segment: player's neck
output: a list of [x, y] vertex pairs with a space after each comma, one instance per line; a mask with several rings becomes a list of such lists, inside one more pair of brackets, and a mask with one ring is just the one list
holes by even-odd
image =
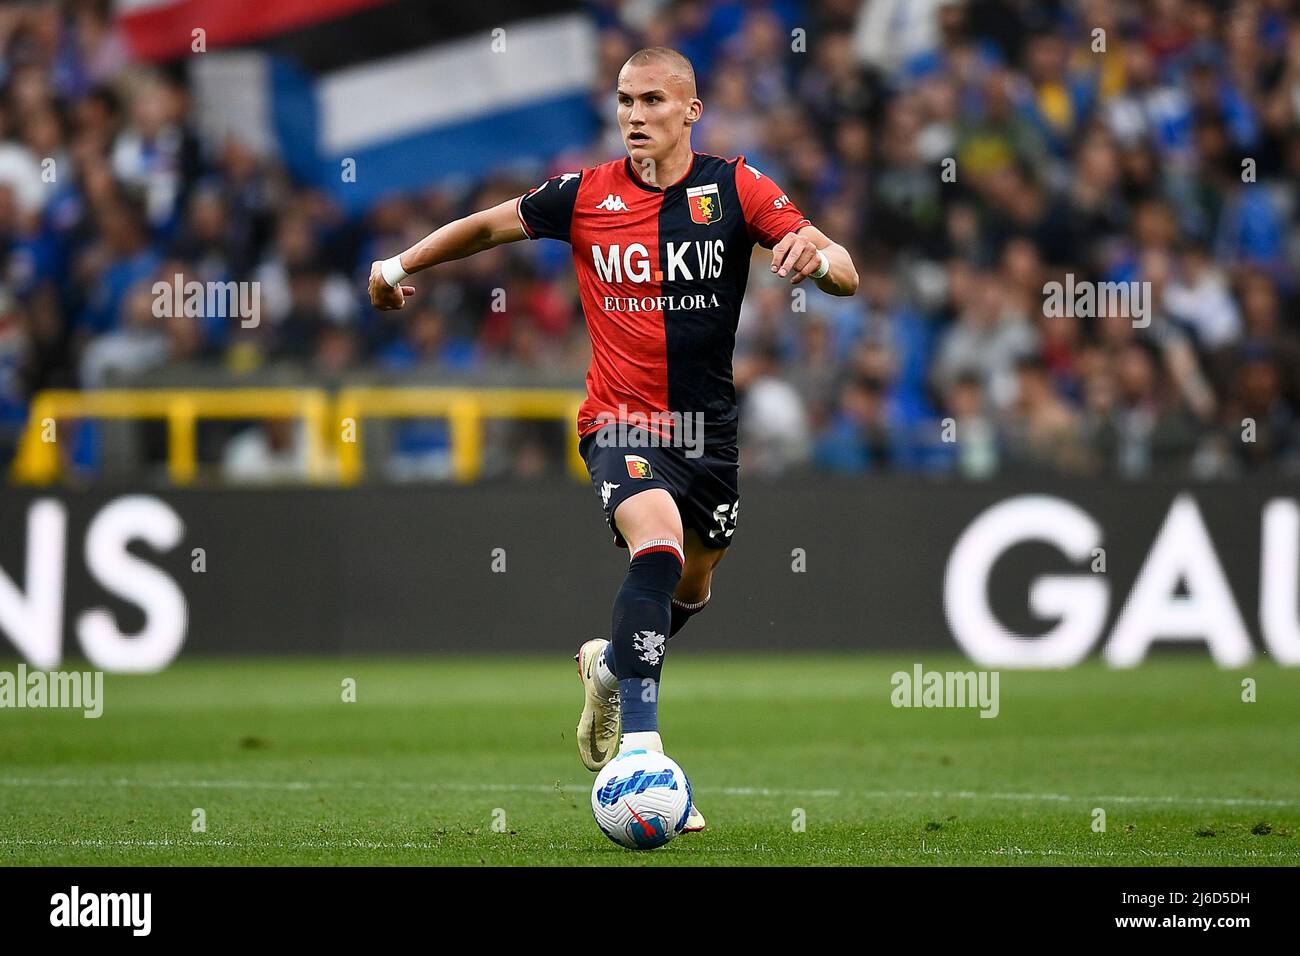
[[654, 166], [654, 180], [648, 184], [664, 189], [679, 182], [687, 173], [693, 161], [693, 150], [688, 143]]

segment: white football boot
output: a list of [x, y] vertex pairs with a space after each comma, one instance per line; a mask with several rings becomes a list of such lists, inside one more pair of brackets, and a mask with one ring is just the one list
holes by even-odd
[[613, 758], [620, 742], [621, 717], [619, 691], [616, 687], [611, 691], [604, 689], [596, 673], [596, 665], [609, 643], [606, 639], [593, 639], [583, 644], [575, 658], [584, 688], [584, 705], [576, 733], [578, 751], [584, 765], [593, 772], [599, 771]]

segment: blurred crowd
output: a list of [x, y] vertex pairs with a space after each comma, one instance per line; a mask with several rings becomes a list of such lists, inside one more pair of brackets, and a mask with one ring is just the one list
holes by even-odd
[[[511, 244], [439, 269], [402, 313], [372, 311], [363, 291], [371, 260], [390, 256], [446, 221], [519, 193], [543, 176], [619, 156], [612, 87], [620, 64], [639, 46], [672, 45], [693, 59], [705, 108], [694, 148], [726, 156], [743, 154], [784, 188], [819, 229], [851, 249], [862, 280], [856, 297], [800, 296], [755, 268], [737, 334], [736, 380], [742, 403], [743, 453], [751, 470], [774, 475], [809, 468], [845, 474], [1215, 476], [1300, 472], [1300, 194], [1300, 15], [1284, 0], [627, 0], [590, 3], [599, 34], [599, 65], [590, 101], [603, 135], [523, 177], [517, 170], [392, 198], [353, 218], [233, 137], [211, 142], [198, 135], [184, 64], [158, 71], [132, 64], [105, 0], [0, 6], [0, 464], [10, 460], [34, 391], [222, 371], [233, 384], [282, 367], [324, 385], [359, 377], [511, 381], [536, 372], [580, 382], [589, 352], [567, 247], [551, 242]], [[228, 319], [154, 317], [152, 283], [179, 274], [192, 281], [259, 280], [262, 324], [249, 330]], [[267, 424], [222, 437], [214, 454], [232, 478], [291, 474], [300, 454], [292, 430]], [[1044, 309], [1046, 286], [1071, 282], [1142, 282], [1151, 292], [1146, 315]], [[409, 425], [395, 440], [394, 476], [446, 474], [446, 436], [440, 425]], [[528, 475], [562, 467], [563, 429], [523, 431], [498, 470]], [[86, 430], [82, 466], [94, 471], [94, 431]], [[492, 309], [496, 289], [506, 289], [507, 310]]]

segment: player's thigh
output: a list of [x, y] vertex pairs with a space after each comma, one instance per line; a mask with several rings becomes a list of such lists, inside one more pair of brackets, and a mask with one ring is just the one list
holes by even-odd
[[667, 538], [681, 544], [682, 520], [675, 503], [677, 471], [674, 462], [657, 449], [621, 445], [616, 425], [610, 425], [582, 437], [579, 448], [607, 522], [614, 534], [615, 544], [634, 549], [644, 541]]
[[711, 581], [714, 570], [725, 555], [726, 549], [710, 547], [704, 544], [696, 529], [688, 527], [685, 531], [685, 563], [682, 576], [674, 595], [678, 600], [692, 604], [704, 600], [711, 592]]
[[681, 546], [683, 542], [683, 523], [676, 502], [667, 490], [657, 487], [650, 487], [625, 499], [614, 511], [614, 523], [631, 550], [635, 551], [647, 541], [671, 539]]

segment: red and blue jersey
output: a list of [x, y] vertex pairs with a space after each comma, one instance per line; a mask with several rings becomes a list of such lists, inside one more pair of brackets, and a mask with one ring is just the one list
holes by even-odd
[[518, 200], [518, 216], [529, 238], [555, 238], [571, 243], [582, 304], [592, 345], [592, 360], [586, 379], [587, 397], [578, 414], [580, 435], [627, 415], [662, 421], [663, 413], [702, 414], [708, 444], [735, 442], [737, 414], [732, 364], [736, 330], [754, 243], [768, 248], [809, 223], [778, 186], [740, 157], [731, 160], [694, 152], [691, 166], [681, 180], [662, 189], [641, 181], [628, 158], [553, 177]]

